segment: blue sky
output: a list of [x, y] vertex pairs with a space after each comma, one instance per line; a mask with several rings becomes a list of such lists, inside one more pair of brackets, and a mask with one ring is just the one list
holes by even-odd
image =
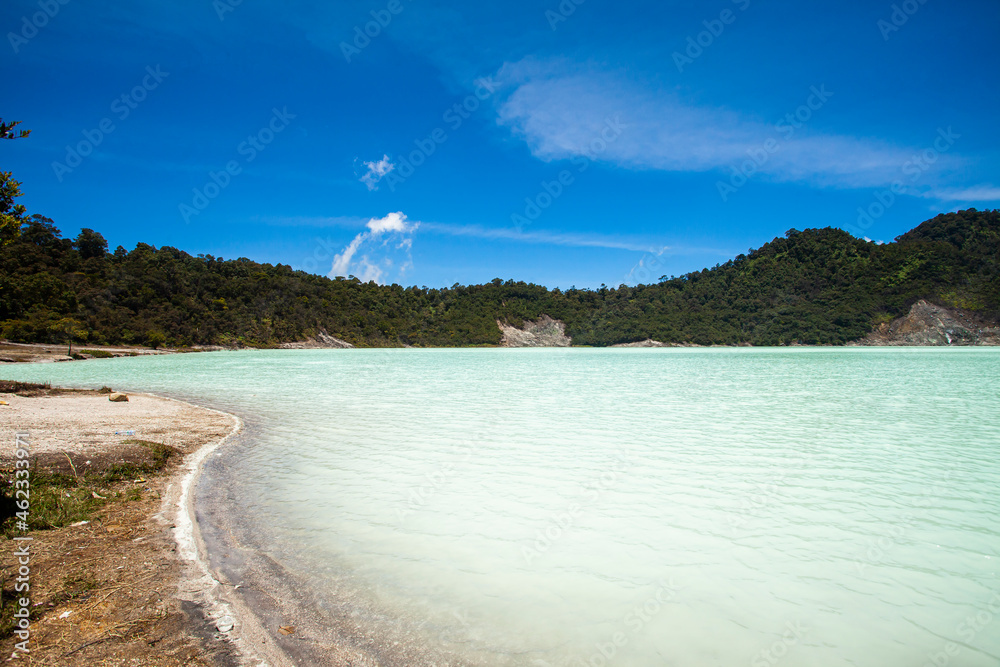
[[28, 211], [50, 216], [68, 237], [89, 226], [129, 250], [139, 241], [228, 258], [244, 256], [328, 275], [347, 274], [388, 283], [440, 286], [512, 278], [554, 287], [616, 285], [712, 266], [795, 228], [833, 226], [885, 242], [941, 211], [1000, 206], [1000, 49], [1000, 3], [989, 1], [795, 2], [744, 0], [603, 3], [596, 0], [483, 3], [389, 0], [329, 3], [217, 0], [185, 0], [166, 3], [89, 0], [7, 0], [0, 9], [5, 94], [0, 113], [34, 131], [29, 139], [0, 146], [0, 166], [22, 179]]

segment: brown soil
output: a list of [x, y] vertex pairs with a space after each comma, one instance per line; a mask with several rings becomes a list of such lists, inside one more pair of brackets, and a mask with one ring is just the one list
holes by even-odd
[[[32, 472], [77, 475], [96, 485], [95, 492], [108, 499], [86, 524], [20, 533], [30, 537], [30, 596], [33, 609], [29, 653], [10, 661], [36, 665], [236, 665], [234, 646], [217, 634], [199, 604], [191, 602], [186, 565], [177, 555], [170, 525], [161, 519], [166, 497], [182, 472], [184, 455], [228, 435], [234, 422], [226, 415], [173, 401], [146, 396], [130, 396], [130, 403], [112, 404], [104, 393], [42, 390], [31, 396], [0, 395], [11, 404], [0, 408], [0, 467], [5, 481], [11, 478], [14, 428], [31, 432]], [[137, 439], [160, 443], [173, 453], [159, 472], [144, 472], [133, 479], [102, 483], [106, 474], [127, 465], [140, 469], [158, 464], [153, 451]], [[0, 568], [5, 598], [13, 597], [16, 572], [15, 541], [5, 537], [0, 545]], [[135, 433], [127, 437], [115, 434], [116, 410]], [[0, 660], [13, 654], [16, 637], [0, 639]]]

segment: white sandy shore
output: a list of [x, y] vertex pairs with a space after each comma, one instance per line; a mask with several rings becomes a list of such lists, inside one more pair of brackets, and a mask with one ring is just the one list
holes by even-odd
[[73, 455], [89, 455], [112, 454], [119, 448], [124, 437], [159, 442], [188, 453], [196, 444], [219, 437], [215, 422], [203, 418], [200, 413], [205, 409], [183, 402], [149, 395], [131, 394], [128, 402], [112, 403], [106, 395], [66, 393], [51, 396], [25, 397], [9, 394], [0, 394], [0, 399], [8, 402], [9, 406], [0, 406], [0, 442], [13, 442], [15, 431], [31, 432], [33, 454], [68, 452]]
[[90, 393], [64, 393], [50, 396], [24, 397], [0, 393], [0, 399], [10, 404], [0, 407], [0, 440], [13, 444], [16, 432], [29, 432], [32, 454], [68, 454], [82, 466], [88, 457], [113, 456], [123, 448], [122, 439], [152, 440], [176, 448], [185, 454], [183, 465], [167, 480], [159, 512], [153, 517], [165, 528], [170, 527], [181, 563], [181, 577], [178, 583], [179, 598], [202, 605], [206, 616], [216, 622], [227, 615], [234, 620], [233, 629], [223, 634], [236, 650], [242, 665], [280, 667], [293, 664], [254, 614], [234, 592], [233, 583], [217, 580], [209, 565], [207, 552], [195, 516], [193, 493], [204, 461], [219, 448], [232, 441], [242, 428], [242, 422], [237, 416], [174, 399], [146, 394], [129, 394], [129, 402], [111, 403], [106, 395]]
[[206, 616], [216, 622], [227, 617], [232, 620], [233, 628], [224, 634], [236, 649], [242, 665], [258, 667], [292, 667], [292, 663], [274, 641], [267, 629], [262, 626], [257, 616], [234, 594], [234, 583], [217, 579], [211, 570], [206, 547], [196, 520], [192, 495], [204, 461], [218, 449], [232, 440], [243, 428], [242, 420], [235, 415], [174, 399], [152, 395], [130, 395], [130, 400], [138, 398], [156, 401], [162, 410], [169, 410], [171, 405], [182, 410], [192, 409], [214, 413], [231, 419], [232, 427], [228, 434], [200, 447], [186, 456], [181, 470], [168, 485], [158, 519], [171, 526], [179, 557], [187, 564], [179, 590], [184, 598], [204, 606]]

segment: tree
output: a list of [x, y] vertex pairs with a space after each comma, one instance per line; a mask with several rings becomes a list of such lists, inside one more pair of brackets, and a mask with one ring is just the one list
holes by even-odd
[[56, 332], [65, 335], [68, 342], [68, 349], [67, 356], [72, 356], [72, 343], [74, 339], [83, 339], [87, 337], [87, 332], [82, 323], [75, 319], [70, 317], [63, 317], [52, 325], [51, 329]]
[[108, 244], [104, 237], [99, 233], [89, 228], [83, 228], [74, 243], [75, 248], [77, 249], [82, 259], [101, 258], [107, 253], [108, 248]]
[[166, 339], [165, 335], [163, 332], [156, 330], [152, 330], [147, 333], [146, 339], [149, 346], [154, 350], [165, 343]]
[[26, 138], [30, 134], [31, 130], [16, 130], [14, 129], [21, 121], [4, 122], [2, 118], [0, 118], [0, 139], [11, 139]]
[[[26, 210], [24, 205], [14, 205], [14, 199], [22, 195], [20, 188], [21, 183], [13, 179], [11, 172], [0, 172], [0, 247], [6, 245], [18, 236], [20, 226]], [[25, 138], [30, 134], [31, 130], [14, 130], [20, 121], [5, 122], [0, 117], [0, 139], [10, 139]]]
[[0, 172], [0, 247], [8, 244], [18, 237], [23, 219], [27, 209], [22, 205], [14, 203], [14, 199], [21, 196], [20, 183], [12, 178], [12, 172]]

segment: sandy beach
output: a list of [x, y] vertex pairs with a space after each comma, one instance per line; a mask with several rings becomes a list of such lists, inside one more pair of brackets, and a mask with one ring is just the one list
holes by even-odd
[[[129, 394], [127, 402], [112, 402], [107, 391], [38, 388], [16, 391], [9, 385], [0, 405], [0, 465], [5, 485], [14, 479], [16, 433], [28, 433], [33, 485], [58, 475], [72, 483], [65, 497], [84, 495], [96, 499], [85, 520], [65, 520], [60, 527], [23, 532], [8, 525], [0, 549], [0, 573], [8, 609], [17, 598], [13, 586], [18, 572], [17, 537], [30, 536], [31, 597], [30, 654], [17, 650], [18, 636], [0, 637], [0, 660], [41, 665], [206, 665], [233, 666], [466, 664], [429, 648], [402, 627], [395, 627], [374, 610], [357, 617], [362, 601], [342, 593], [334, 609], [316, 607], [309, 586], [266, 556], [253, 524], [240, 517], [225, 475], [237, 451], [226, 448], [244, 428], [235, 415], [149, 394]], [[153, 471], [157, 451], [170, 453], [163, 464]], [[192, 498], [199, 479], [203, 481], [197, 505]]]
[[[17, 662], [42, 665], [190, 665], [287, 664], [252, 616], [235, 609], [226, 598], [233, 585], [215, 580], [204, 561], [204, 551], [190, 505], [191, 488], [203, 459], [237, 432], [242, 424], [232, 415], [161, 397], [132, 394], [127, 402], [111, 402], [107, 393], [45, 389], [0, 395], [0, 438], [4, 443], [0, 463], [5, 479], [13, 479], [15, 432], [29, 433], [32, 479], [44, 480], [46, 475], [74, 476], [97, 504], [86, 523], [79, 521], [50, 530], [9, 531], [0, 551], [5, 601], [13, 600], [17, 560], [13, 535], [30, 537], [30, 653], [19, 652]], [[17, 637], [7, 636], [0, 641], [0, 656], [13, 662]], [[170, 453], [158, 472], [151, 469], [151, 451]]]

